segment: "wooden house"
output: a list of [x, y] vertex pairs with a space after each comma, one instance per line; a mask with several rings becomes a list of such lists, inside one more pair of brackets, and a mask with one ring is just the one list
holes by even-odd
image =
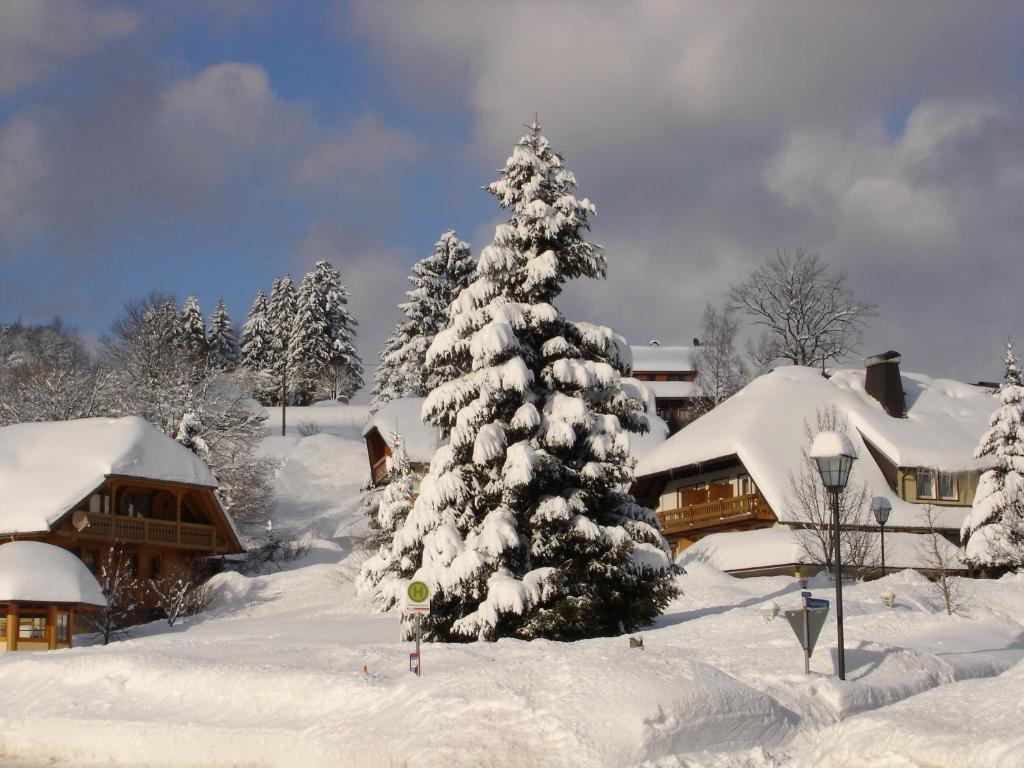
[[695, 358], [695, 347], [661, 345], [656, 340], [645, 346], [632, 345], [632, 377], [644, 383], [654, 396], [657, 415], [668, 424], [670, 431], [674, 433], [689, 421], [695, 390], [696, 369]]
[[385, 484], [387, 472], [387, 458], [392, 454], [398, 440], [402, 441], [414, 474], [418, 478], [425, 475], [434, 452], [441, 443], [440, 431], [421, 420], [422, 398], [400, 398], [386, 403], [370, 416], [362, 432], [366, 444], [372, 485], [379, 486]]
[[[242, 553], [239, 534], [217, 498], [215, 477], [197, 456], [139, 417], [98, 418], [56, 422], [16, 424], [0, 429], [0, 539], [46, 542], [74, 553], [94, 574], [115, 545], [122, 551], [132, 572], [143, 582], [186, 572], [211, 557]], [[149, 591], [140, 596], [149, 600]]]
[[13, 541], [0, 545], [0, 651], [39, 651], [73, 647], [73, 629], [76, 613], [92, 610], [105, 604], [105, 599], [99, 584], [83, 563], [67, 550], [44, 543], [31, 541]]
[[930, 505], [937, 515], [937, 525], [951, 548], [959, 542], [959, 531], [986, 463], [972, 456], [997, 402], [988, 388], [911, 373], [901, 374], [896, 352], [870, 358], [864, 370], [837, 370], [824, 377], [818, 369], [784, 366], [755, 380], [734, 397], [688, 425], [639, 462], [633, 493], [657, 512], [663, 532], [677, 554], [694, 548], [682, 558], [702, 557], [737, 575], [808, 572], [792, 532], [808, 526], [807, 515], [794, 504], [790, 478], [800, 472], [808, 445], [807, 430], [813, 430], [819, 413], [833, 412], [843, 422], [859, 454], [849, 483], [866, 486], [869, 498], [885, 497], [893, 507], [886, 527], [887, 569], [915, 566], [913, 541], [925, 530], [922, 509]]

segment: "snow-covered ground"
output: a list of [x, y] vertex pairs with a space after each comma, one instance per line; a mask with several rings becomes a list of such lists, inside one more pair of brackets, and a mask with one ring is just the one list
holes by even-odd
[[[278, 573], [250, 578], [231, 573], [217, 577], [218, 599], [213, 611], [170, 629], [159, 623], [142, 628], [129, 641], [46, 654], [0, 654], [0, 765], [247, 766], [722, 766], [1018, 766], [1024, 745], [1017, 722], [1024, 674], [1024, 575], [974, 584], [968, 617], [946, 617], [926, 581], [910, 571], [846, 589], [847, 683], [832, 677], [835, 623], [826, 624], [806, 677], [798, 644], [784, 618], [766, 624], [758, 609], [770, 600], [784, 609], [798, 605], [800, 585], [781, 577], [738, 580], [699, 563], [678, 579], [683, 594], [644, 636], [644, 650], [631, 649], [625, 636], [570, 644], [513, 641], [425, 647], [422, 679], [408, 673], [408, 643], [398, 642], [398, 616], [374, 614], [353, 592], [352, 577], [362, 559], [363, 509], [358, 492], [368, 476], [360, 433], [364, 408], [320, 407], [289, 412], [289, 424], [315, 419], [322, 431], [310, 437], [268, 437], [263, 450], [278, 459], [279, 530], [308, 539], [314, 547], [307, 558]], [[888, 589], [896, 594], [896, 607], [884, 608], [878, 596]], [[815, 595], [832, 599], [826, 582], [811, 582]]]

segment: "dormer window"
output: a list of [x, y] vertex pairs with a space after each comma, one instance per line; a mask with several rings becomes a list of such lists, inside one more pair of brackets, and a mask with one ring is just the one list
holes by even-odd
[[948, 500], [958, 500], [958, 490], [956, 473], [939, 472], [939, 494], [941, 499]]
[[937, 499], [955, 501], [959, 499], [958, 489], [957, 474], [948, 472], [937, 472], [936, 470], [919, 468], [916, 472], [917, 488], [917, 499]]
[[936, 474], [934, 470], [928, 469], [918, 469], [916, 473], [917, 497], [920, 499], [934, 499], [936, 490]]

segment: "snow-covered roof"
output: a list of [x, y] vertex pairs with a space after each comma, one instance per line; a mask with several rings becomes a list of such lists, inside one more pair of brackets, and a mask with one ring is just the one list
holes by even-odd
[[0, 532], [10, 533], [46, 531], [62, 516], [103, 483], [108, 475], [118, 475], [216, 488], [217, 482], [202, 460], [140, 417], [124, 417], [16, 424], [0, 429]]
[[672, 399], [691, 398], [695, 396], [696, 390], [696, 384], [693, 382], [679, 381], [645, 381], [645, 383], [657, 399]]
[[438, 429], [422, 421], [421, 414], [424, 398], [399, 398], [386, 403], [374, 414], [370, 416], [363, 430], [364, 437], [375, 428], [391, 449], [393, 436], [396, 432], [403, 437], [407, 456], [414, 463], [429, 464], [435, 450], [441, 443], [440, 433]]
[[81, 560], [69, 551], [46, 543], [31, 541], [14, 541], [0, 545], [0, 602], [30, 602], [104, 605], [105, 601], [100, 585]]
[[[826, 380], [816, 369], [788, 365], [760, 377], [720, 406], [690, 424], [642, 459], [635, 472], [638, 478], [737, 455], [781, 521], [795, 520], [788, 503], [790, 473], [799, 472], [806, 443], [804, 423], [815, 424], [817, 411], [834, 406], [850, 427], [850, 437], [859, 458], [852, 470], [850, 483], [866, 483], [870, 495], [888, 497], [893, 505], [889, 526], [920, 527], [921, 506], [903, 501], [892, 491], [866, 447], [865, 438], [900, 467], [928, 467], [944, 471], [978, 470], [989, 464], [972, 456], [997, 401], [989, 390], [959, 382], [909, 373], [903, 374], [903, 386], [906, 396], [907, 418], [891, 418], [877, 401], [865, 392], [863, 370], [839, 370]], [[936, 507], [941, 527], [959, 528], [966, 511], [964, 507]]]
[[640, 345], [632, 345], [633, 372], [688, 372], [696, 370], [694, 359], [695, 348], [686, 346]]
[[[740, 571], [811, 563], [800, 542], [798, 531], [786, 527], [774, 527], [747, 531], [715, 533], [702, 538], [681, 552], [676, 561], [685, 568], [694, 563], [706, 563], [724, 571]], [[886, 559], [886, 570], [910, 568], [927, 570], [930, 566], [926, 558], [922, 557], [920, 548], [928, 543], [926, 534], [890, 532], [885, 535]], [[957, 564], [957, 548], [942, 537], [937, 536], [938, 546], [945, 552], [948, 562]]]

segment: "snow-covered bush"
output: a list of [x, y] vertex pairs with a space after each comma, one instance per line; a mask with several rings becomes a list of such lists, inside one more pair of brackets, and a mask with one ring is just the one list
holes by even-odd
[[508, 636], [567, 640], [632, 631], [653, 621], [675, 593], [667, 548], [653, 513], [630, 497], [629, 433], [647, 430], [644, 404], [623, 393], [619, 375], [630, 363], [627, 343], [609, 328], [567, 321], [553, 304], [568, 279], [604, 277], [606, 265], [602, 249], [583, 238], [595, 206], [574, 194], [576, 181], [535, 125], [514, 148], [498, 180], [486, 188], [512, 216], [496, 229], [493, 243], [481, 252], [473, 280], [451, 304], [449, 326], [437, 334], [425, 355], [428, 367], [451, 366], [464, 374], [433, 389], [424, 402], [423, 417], [449, 437], [449, 444], [436, 451], [414, 507], [394, 537], [386, 571], [377, 586], [386, 606], [396, 603], [408, 578], [422, 579], [432, 587], [432, 609], [424, 624], [426, 637], [440, 641]]

